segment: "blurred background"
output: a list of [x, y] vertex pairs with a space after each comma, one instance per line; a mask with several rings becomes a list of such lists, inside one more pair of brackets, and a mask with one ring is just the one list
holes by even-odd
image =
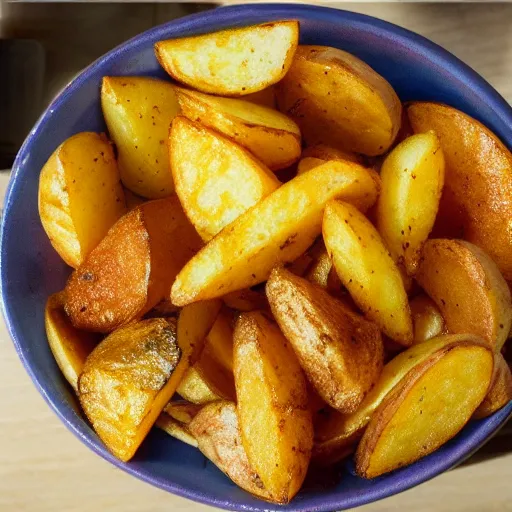
[[[101, 55], [127, 39], [153, 26], [199, 11], [216, 8], [222, 3], [108, 3], [104, 2], [90, 3], [4, 2], [0, 1], [0, 169], [9, 168], [20, 145], [42, 110], [64, 85], [68, 83], [79, 71]], [[450, 3], [446, 4], [428, 3], [334, 3], [328, 6], [369, 14], [403, 26], [424, 35], [449, 50], [478, 71], [511, 103], [512, 96], [512, 3]]]

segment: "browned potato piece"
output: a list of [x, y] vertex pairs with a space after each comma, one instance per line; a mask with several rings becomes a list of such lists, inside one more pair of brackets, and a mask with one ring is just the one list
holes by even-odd
[[305, 477], [310, 458], [313, 434], [311, 413], [308, 406], [308, 397], [305, 378], [292, 349], [277, 327], [261, 312], [242, 313], [236, 323], [234, 337], [234, 368], [239, 418], [243, 444], [250, 463], [259, 476], [272, 501], [279, 503], [288, 503], [299, 490]]
[[104, 136], [89, 132], [82, 132], [69, 138], [56, 149], [41, 171], [39, 182], [39, 214], [44, 228], [54, 248], [67, 264], [75, 268], [79, 266], [102, 239], [110, 228], [126, 211], [125, 199], [112, 146]]
[[365, 478], [373, 478], [411, 463], [431, 453], [453, 437], [463, 428], [487, 393], [493, 372], [493, 352], [484, 340], [472, 342], [468, 340], [433, 358], [409, 372], [403, 381], [387, 396], [373, 416], [358, 447], [355, 460], [357, 474]]
[[63, 302], [64, 297], [62, 291], [50, 296], [46, 304], [45, 311], [45, 328], [50, 348], [61, 371], [66, 379], [75, 391], [78, 389], [77, 384], [78, 379], [87, 358], [100, 340], [98, 336], [93, 333], [77, 330], [71, 323], [64, 311]]
[[173, 195], [168, 198], [147, 202], [126, 214], [113, 226], [106, 236], [68, 280], [65, 290], [65, 309], [75, 327], [92, 331], [109, 332], [133, 320], [141, 317], [168, 294], [175, 277], [185, 262], [191, 258], [201, 245], [200, 239], [182, 211], [178, 198]]
[[104, 77], [101, 92], [102, 109], [109, 132], [117, 147], [119, 167], [123, 184], [134, 193], [146, 198], [154, 199], [168, 196], [175, 190], [169, 166], [167, 142], [169, 129], [172, 120], [180, 111], [173, 84], [168, 82], [147, 77], [122, 76], [124, 77]]
[[255, 104], [274, 109], [278, 106], [276, 105], [275, 90], [275, 86], [270, 86], [260, 91], [243, 96], [245, 100]]
[[163, 411], [157, 419], [155, 424], [164, 431], [171, 436], [189, 445], [197, 448], [198, 444], [194, 436], [190, 432], [188, 428], [185, 424], [181, 423], [170, 416]]
[[444, 189], [436, 224], [434, 231], [437, 237], [463, 238], [482, 248], [497, 264], [507, 281], [512, 281], [512, 154], [493, 133], [476, 120], [453, 108], [440, 104], [425, 102], [415, 102], [408, 105], [407, 111], [410, 122], [416, 133], [434, 130], [439, 138], [445, 157], [446, 164]]
[[473, 415], [474, 418], [479, 419], [490, 416], [503, 407], [512, 399], [512, 374], [508, 364], [500, 352], [495, 355], [495, 361], [494, 374], [491, 386], [485, 398]]
[[205, 406], [189, 425], [190, 430], [197, 440], [200, 451], [240, 487], [250, 493], [266, 500], [272, 500], [271, 495], [267, 492], [261, 479], [249, 462], [242, 440], [236, 407], [234, 403], [226, 401], [220, 401]]
[[324, 288], [327, 288], [329, 283], [329, 278], [331, 270], [333, 267], [332, 262], [330, 258], [324, 245], [317, 256], [315, 258], [312, 264], [309, 268], [305, 276], [311, 283], [316, 284]]
[[383, 347], [380, 332], [376, 325], [367, 321], [322, 289], [282, 268], [277, 268], [272, 271], [266, 286], [267, 295], [272, 312], [285, 336], [291, 343], [304, 371], [320, 396], [332, 407], [345, 413], [354, 412], [377, 380], [382, 370], [383, 362]]
[[190, 403], [184, 400], [176, 400], [170, 402], [165, 406], [164, 411], [168, 416], [172, 418], [178, 422], [183, 424], [188, 425], [197, 414], [202, 408], [202, 406]]
[[319, 158], [311, 157], [303, 157], [299, 162], [297, 168], [297, 175], [302, 174], [326, 162], [326, 161]]
[[177, 316], [179, 312], [179, 308], [173, 305], [169, 299], [164, 299], [157, 303], [151, 310], [146, 313], [145, 318], [163, 318], [173, 316]]
[[171, 164], [176, 190], [185, 211], [200, 235], [205, 241], [209, 240], [243, 213], [279, 187], [281, 183], [268, 168], [245, 149], [217, 132], [181, 116], [173, 121], [169, 139]]
[[149, 319], [120, 328], [103, 340], [88, 357], [78, 382], [79, 396], [82, 408], [98, 434], [107, 447], [115, 456], [124, 461], [128, 461], [134, 454], [174, 392], [189, 362], [188, 351], [177, 342], [175, 323], [162, 319]]
[[316, 158], [325, 161], [337, 160], [346, 161], [350, 161], [361, 164], [364, 162], [361, 156], [349, 151], [340, 149], [323, 144], [316, 144], [306, 148], [302, 153], [302, 158]]
[[413, 324], [414, 334], [414, 343], [419, 343], [445, 333], [445, 326], [444, 319], [434, 301], [424, 294], [420, 294], [410, 301], [410, 306]]
[[240, 311], [247, 312], [259, 309], [267, 309], [268, 305], [266, 298], [264, 295], [254, 290], [248, 289], [244, 289], [238, 291], [232, 292], [224, 296], [223, 299], [224, 303], [231, 308]]
[[444, 181], [444, 156], [438, 139], [434, 132], [428, 132], [411, 136], [394, 148], [385, 159], [380, 172], [382, 188], [377, 205], [377, 228], [397, 264], [405, 269], [408, 275], [414, 275], [417, 269], [422, 247], [428, 237], [436, 219]]
[[295, 178], [280, 187], [243, 214], [214, 238], [182, 269], [173, 286], [171, 296], [173, 303], [180, 306], [194, 301], [221, 296], [234, 291], [250, 287], [266, 280], [271, 271], [277, 264], [294, 261], [312, 244], [321, 231], [322, 218], [325, 205], [330, 199], [341, 197], [364, 210], [373, 204], [378, 193], [378, 176], [359, 165], [349, 162], [330, 162]]
[[430, 358], [435, 357], [441, 351], [445, 351], [469, 339], [473, 341], [479, 339], [474, 336], [469, 335], [447, 335], [437, 337], [415, 345], [402, 352], [384, 366], [383, 370], [377, 382], [361, 404], [357, 411], [351, 414], [341, 414], [333, 410], [324, 416], [323, 421], [318, 422], [315, 426], [315, 440], [313, 450], [313, 458], [317, 464], [324, 465], [331, 464], [344, 457], [354, 449], [355, 444], [361, 437], [372, 415], [386, 397], [404, 378], [411, 371], [416, 367], [421, 365]]
[[297, 50], [290, 70], [276, 88], [277, 99], [280, 110], [292, 117], [300, 127], [303, 137], [308, 144], [323, 143], [349, 151], [373, 156], [385, 153], [394, 141], [400, 126], [401, 114], [401, 103], [390, 84], [365, 63], [356, 57], [342, 50], [323, 46], [299, 46]]
[[413, 340], [412, 324], [408, 300], [401, 275], [377, 231], [367, 218], [351, 205], [340, 201], [331, 201], [326, 205], [323, 223], [323, 233], [324, 241], [338, 275], [356, 303], [365, 313], [368, 318], [378, 324], [386, 335], [402, 345], [410, 345]]
[[299, 26], [298, 21], [277, 21], [260, 25], [226, 30], [208, 34], [161, 41], [155, 44], [155, 53], [162, 67], [175, 79], [195, 89], [208, 93], [231, 96], [241, 96], [259, 91], [279, 81], [288, 71], [298, 44]]
[[485, 252], [469, 242], [454, 240], [433, 239], [425, 243], [416, 278], [419, 284], [434, 301], [444, 318], [448, 331], [454, 333], [472, 333], [481, 337], [499, 352], [507, 338], [512, 322], [512, 305], [510, 291], [497, 266]]
[[127, 208], [128, 210], [132, 210], [146, 201], [146, 199], [140, 196], [139, 196], [128, 189], [124, 187], [123, 186], [126, 202]]
[[301, 135], [298, 126], [289, 118], [276, 110], [255, 104], [241, 99], [225, 98], [209, 95], [186, 89], [177, 89], [178, 98], [183, 115], [225, 135], [250, 152], [273, 171], [285, 168], [292, 164], [299, 158], [301, 151]]

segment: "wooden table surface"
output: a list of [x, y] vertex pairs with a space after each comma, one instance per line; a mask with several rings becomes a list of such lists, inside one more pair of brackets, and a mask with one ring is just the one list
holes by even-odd
[[[168, 510], [194, 512], [209, 508], [168, 494], [139, 481], [115, 468], [92, 453], [68, 432], [46, 405], [33, 386], [20, 363], [2, 323], [0, 331], [0, 511], [83, 512], [92, 510], [134, 512], [148, 511], [155, 512]], [[508, 102], [512, 104], [512, 4], [460, 5], [414, 4], [344, 4], [345, 9], [360, 11], [386, 19], [425, 35], [460, 57], [490, 81]], [[362, 512], [399, 510], [467, 512], [498, 511], [512, 510], [512, 454], [456, 469], [405, 493], [361, 508]]]

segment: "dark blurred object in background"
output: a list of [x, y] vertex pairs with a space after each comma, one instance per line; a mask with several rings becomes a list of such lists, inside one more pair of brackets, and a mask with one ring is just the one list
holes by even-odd
[[45, 69], [45, 53], [42, 45], [35, 40], [13, 39], [0, 39], [0, 169], [10, 168], [17, 152], [24, 139], [41, 113], [43, 105], [43, 92]]

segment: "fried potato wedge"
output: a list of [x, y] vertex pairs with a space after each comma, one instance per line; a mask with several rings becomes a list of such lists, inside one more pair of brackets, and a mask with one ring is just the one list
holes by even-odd
[[508, 364], [500, 352], [495, 355], [495, 361], [494, 374], [491, 386], [485, 398], [473, 414], [473, 418], [478, 419], [484, 418], [490, 416], [503, 407], [512, 399], [512, 374]]
[[66, 379], [76, 392], [78, 388], [77, 382], [86, 360], [88, 356], [96, 346], [100, 340], [96, 334], [79, 330], [74, 327], [64, 311], [64, 294], [60, 292], [50, 296], [47, 301], [45, 309], [45, 327], [49, 345], [58, 366]]
[[296, 121], [307, 144], [323, 143], [349, 151], [372, 156], [385, 153], [394, 141], [400, 126], [401, 114], [401, 103], [390, 84], [365, 63], [356, 57], [342, 50], [323, 46], [299, 46], [289, 71], [276, 87], [276, 93], [279, 109]]
[[128, 210], [131, 210], [135, 208], [145, 202], [146, 202], [146, 199], [134, 193], [125, 187], [123, 187], [126, 201], [126, 205]]
[[292, 346], [309, 380], [326, 403], [344, 413], [354, 412], [377, 380], [383, 368], [383, 345], [379, 329], [376, 325], [367, 321], [322, 289], [278, 266], [273, 270], [266, 285], [266, 292], [272, 312], [280, 328]]
[[420, 294], [410, 301], [410, 306], [413, 324], [414, 334], [414, 343], [420, 343], [440, 335], [447, 333], [445, 326], [444, 318], [433, 300], [424, 294]]
[[386, 335], [402, 345], [411, 345], [413, 338], [412, 321], [407, 296], [401, 275], [377, 231], [366, 217], [351, 205], [340, 201], [331, 201], [326, 205], [323, 223], [323, 233], [324, 241], [338, 275], [356, 303], [370, 320], [376, 322]]
[[226, 98], [209, 95], [186, 89], [177, 89], [177, 94], [182, 114], [191, 120], [199, 122], [203, 125], [221, 133], [249, 151], [269, 168], [274, 171], [288, 167], [298, 159], [301, 153], [301, 136], [299, 128], [294, 121], [276, 110], [262, 106], [240, 99]]
[[189, 427], [194, 436], [197, 440], [198, 446], [202, 453], [241, 488], [250, 493], [266, 500], [272, 500], [271, 496], [266, 490], [261, 479], [250, 463], [243, 445], [235, 403], [225, 401], [221, 401], [204, 406], [191, 423]]
[[128, 325], [117, 330], [105, 338], [94, 350], [87, 359], [78, 381], [79, 397], [83, 409], [98, 435], [112, 453], [122, 461], [128, 461], [134, 454], [174, 392], [189, 362], [186, 350], [181, 348], [177, 342], [175, 322], [170, 322], [164, 319], [150, 319]]
[[236, 323], [234, 337], [234, 369], [240, 427], [243, 444], [250, 463], [259, 476], [272, 501], [279, 503], [288, 503], [299, 490], [305, 477], [310, 458], [313, 436], [311, 412], [309, 408], [305, 377], [292, 349], [276, 325], [260, 312], [241, 313]]
[[244, 96], [244, 100], [248, 101], [252, 103], [273, 109], [276, 109], [277, 107], [275, 95], [275, 86], [270, 86], [258, 92], [249, 94]]
[[313, 157], [304, 157], [300, 159], [297, 168], [297, 175], [302, 174], [316, 167], [325, 163], [326, 161], [322, 159]]
[[247, 312], [260, 309], [263, 310], [268, 308], [268, 304], [265, 295], [254, 290], [248, 289], [243, 289], [228, 294], [223, 297], [224, 303], [229, 307], [238, 311]]
[[202, 408], [202, 406], [190, 403], [184, 400], [175, 400], [170, 402], [165, 406], [164, 411], [167, 415], [181, 424], [188, 425], [197, 414]]
[[190, 432], [187, 426], [181, 423], [170, 416], [163, 411], [157, 419], [155, 424], [164, 431], [171, 436], [189, 445], [197, 448], [198, 446], [197, 440], [195, 438]]
[[434, 301], [442, 314], [449, 332], [456, 333], [472, 333], [483, 338], [498, 352], [508, 337], [512, 322], [512, 305], [510, 291], [497, 266], [483, 250], [468, 242], [457, 240], [431, 239], [424, 246], [416, 278], [419, 284]]
[[365, 478], [373, 478], [388, 472], [410, 464], [434, 451], [457, 434], [463, 428], [487, 393], [493, 372], [493, 352], [484, 340], [480, 342], [466, 342], [454, 347], [414, 369], [385, 399], [374, 414], [359, 444], [355, 458], [357, 474]]
[[434, 132], [429, 132], [411, 136], [397, 146], [385, 159], [381, 169], [382, 188], [377, 204], [377, 227], [393, 258], [400, 266], [405, 268], [408, 275], [414, 275], [417, 269], [422, 247], [434, 226], [444, 181], [444, 156], [438, 139]]
[[169, 139], [171, 165], [177, 194], [187, 215], [202, 238], [206, 241], [213, 237], [243, 213], [279, 187], [281, 183], [270, 170], [245, 149], [219, 133], [180, 115], [173, 121]]
[[340, 197], [364, 210], [375, 202], [379, 187], [378, 177], [359, 165], [348, 162], [329, 162], [287, 182], [242, 215], [213, 239], [182, 269], [172, 288], [171, 300], [179, 306], [195, 301], [221, 296], [234, 291], [250, 287], [266, 280], [273, 267], [280, 263], [292, 262], [305, 252], [320, 233], [325, 204], [331, 199]]
[[126, 203], [112, 146], [104, 136], [90, 132], [83, 132], [70, 137], [57, 148], [41, 170], [39, 181], [38, 203], [40, 219], [53, 247], [67, 264], [74, 268], [78, 267], [99, 243], [113, 224], [126, 212]]
[[354, 450], [356, 442], [360, 439], [374, 412], [380, 405], [385, 398], [405, 377], [409, 372], [422, 365], [431, 358], [436, 358], [440, 352], [446, 351], [467, 341], [478, 342], [479, 338], [472, 335], [443, 335], [412, 346], [399, 354], [385, 365], [377, 382], [361, 404], [357, 411], [351, 414], [341, 414], [336, 411], [332, 410], [325, 414], [323, 420], [315, 425], [315, 437], [312, 457], [316, 463], [323, 465], [336, 462]]
[[351, 161], [355, 163], [363, 164], [363, 160], [360, 155], [358, 155], [350, 151], [344, 150], [323, 144], [315, 144], [308, 147], [302, 152], [302, 158], [316, 158], [325, 161], [337, 160], [340, 161]]
[[235, 393], [233, 373], [233, 315], [227, 310], [222, 309], [206, 338], [204, 348], [199, 359], [192, 368], [187, 371], [177, 390], [182, 397], [195, 404], [202, 404], [222, 399], [235, 400]]
[[483, 249], [497, 264], [507, 281], [512, 281], [512, 154], [493, 133], [473, 118], [453, 108], [440, 104], [425, 102], [414, 102], [407, 106], [408, 117], [415, 133], [434, 130], [439, 138], [446, 162], [445, 177], [445, 184], [434, 232], [437, 237], [463, 238]]
[[101, 105], [109, 133], [117, 147], [119, 168], [123, 184], [134, 193], [145, 198], [155, 199], [168, 196], [175, 190], [169, 165], [167, 144], [170, 124], [179, 111], [179, 106], [173, 85], [168, 82], [147, 77], [124, 77], [103, 77], [101, 93]]
[[65, 287], [65, 309], [75, 327], [92, 331], [109, 332], [135, 319], [140, 318], [168, 294], [175, 277], [185, 262], [191, 258], [201, 245], [201, 240], [183, 212], [177, 196], [144, 203], [124, 216], [111, 228], [106, 236], [89, 255], [81, 266], [72, 273]]
[[156, 57], [167, 73], [176, 80], [202, 92], [230, 96], [241, 96], [259, 91], [279, 81], [288, 71], [298, 44], [299, 26], [298, 21], [278, 21], [260, 25], [226, 30], [208, 34], [161, 41], [155, 44]]

